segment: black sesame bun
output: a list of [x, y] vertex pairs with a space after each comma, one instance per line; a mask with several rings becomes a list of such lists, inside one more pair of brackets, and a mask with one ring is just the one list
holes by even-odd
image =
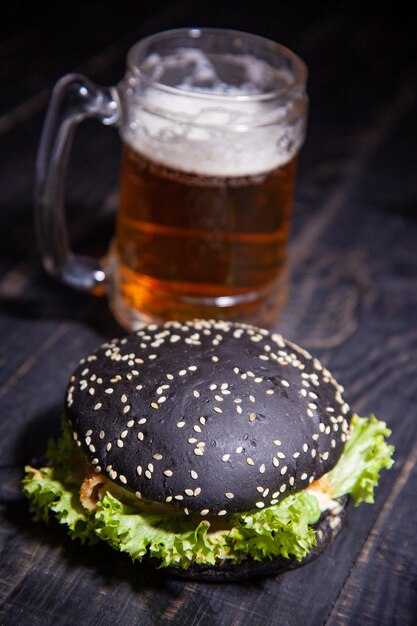
[[[351, 412], [341, 395], [343, 391], [326, 368], [307, 352], [279, 335], [252, 326], [223, 322], [197, 320], [185, 323], [171, 322], [162, 325], [150, 325], [124, 338], [111, 341], [81, 363], [71, 378], [66, 397], [66, 412], [78, 440], [94, 469], [139, 498], [169, 505], [200, 516], [220, 516], [264, 508], [275, 504], [292, 492], [303, 490], [333, 468], [341, 455], [347, 436]], [[321, 531], [324, 545], [334, 532], [325, 520]], [[210, 579], [209, 568], [204, 568], [203, 577]]]

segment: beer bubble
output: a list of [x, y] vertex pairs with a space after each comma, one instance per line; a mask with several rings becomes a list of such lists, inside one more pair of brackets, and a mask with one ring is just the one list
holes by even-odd
[[[280, 70], [249, 54], [208, 56], [201, 50], [190, 48], [181, 48], [163, 58], [154, 52], [143, 61], [140, 70], [147, 79], [146, 85], [141, 86], [140, 102], [129, 106], [129, 123], [124, 126], [123, 138], [134, 150], [164, 166], [179, 169], [186, 173], [218, 177], [251, 176], [269, 172], [293, 159], [304, 139], [304, 124], [288, 124], [288, 115], [294, 115], [293, 107], [280, 106], [277, 99], [261, 96], [270, 85], [289, 85], [290, 77]], [[300, 103], [300, 117], [303, 117], [305, 102]]]

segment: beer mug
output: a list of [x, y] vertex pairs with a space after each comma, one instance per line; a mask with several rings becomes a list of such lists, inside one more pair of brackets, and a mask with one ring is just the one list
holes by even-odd
[[[130, 331], [152, 321], [200, 318], [224, 319], [269, 325], [277, 319], [286, 298], [288, 276], [286, 257], [298, 154], [305, 138], [307, 109], [306, 66], [298, 56], [278, 43], [246, 33], [221, 29], [191, 28], [165, 31], [141, 40], [128, 51], [126, 74], [116, 87], [99, 87], [78, 73], [62, 77], [53, 91], [39, 147], [37, 163], [36, 220], [38, 241], [45, 270], [73, 287], [97, 294], [106, 293], [116, 319]], [[88, 117], [118, 128], [123, 146], [115, 236], [104, 259], [97, 260], [76, 255], [70, 250], [65, 222], [64, 199], [65, 174], [74, 127]]]

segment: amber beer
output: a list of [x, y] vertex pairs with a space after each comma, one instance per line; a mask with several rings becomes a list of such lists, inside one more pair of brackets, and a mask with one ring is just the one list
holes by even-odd
[[[37, 160], [36, 201], [36, 229], [45, 270], [72, 287], [95, 295], [106, 294], [115, 319], [128, 330], [135, 330], [147, 323], [203, 317], [241, 321], [265, 325], [275, 322], [286, 298], [286, 253], [297, 158], [305, 137], [308, 102], [306, 89], [307, 67], [294, 52], [274, 41], [240, 31], [214, 28], [179, 28], [155, 34], [137, 42], [128, 52], [124, 77], [116, 86], [102, 87], [79, 74], [65, 75], [55, 88], [45, 124]], [[93, 118], [108, 126], [117, 126], [123, 147], [116, 232], [105, 258], [98, 259], [75, 254], [68, 245], [69, 238], [64, 218], [63, 191], [72, 130], [85, 118]]]
[[117, 306], [120, 314], [123, 309], [140, 311], [151, 319], [189, 319], [195, 317], [226, 318], [267, 324], [275, 319], [285, 300], [286, 254], [297, 161], [296, 155], [275, 169], [259, 172], [258, 154], [252, 154], [255, 175], [221, 176], [221, 165], [216, 175], [183, 171], [149, 159], [125, 142], [123, 150], [115, 256], [117, 260], [118, 283]]

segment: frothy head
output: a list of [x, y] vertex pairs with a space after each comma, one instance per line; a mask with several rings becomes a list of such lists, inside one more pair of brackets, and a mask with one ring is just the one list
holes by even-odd
[[277, 68], [253, 54], [209, 53], [198, 48], [180, 46], [166, 55], [153, 51], [144, 58], [138, 67], [131, 68], [120, 87], [120, 91], [125, 107], [125, 122], [122, 129], [123, 138], [132, 148], [148, 158], [166, 166], [188, 173], [219, 177], [258, 175], [272, 170], [290, 161], [297, 153], [304, 139], [307, 101], [303, 84], [294, 86], [294, 77], [287, 67]]

